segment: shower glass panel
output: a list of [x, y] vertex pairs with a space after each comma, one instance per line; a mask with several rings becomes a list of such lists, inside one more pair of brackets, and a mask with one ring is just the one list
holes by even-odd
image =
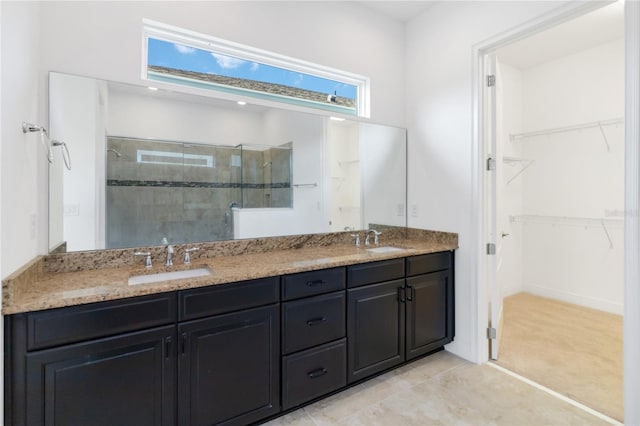
[[291, 207], [291, 147], [233, 146], [193, 144], [121, 137], [108, 137], [106, 161], [106, 248], [115, 248], [160, 244], [162, 238], [185, 243], [233, 239], [233, 207], [250, 208]]
[[292, 158], [292, 143], [276, 147], [260, 145], [240, 145], [242, 160], [242, 208], [292, 208], [291, 182], [292, 170], [291, 166]]

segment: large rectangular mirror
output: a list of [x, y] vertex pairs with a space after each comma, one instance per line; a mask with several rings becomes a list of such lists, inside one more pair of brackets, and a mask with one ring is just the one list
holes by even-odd
[[173, 244], [328, 232], [367, 228], [370, 224], [406, 226], [406, 133], [404, 129], [248, 104], [242, 105], [231, 101], [52, 72], [49, 78], [50, 135], [67, 143], [73, 161], [71, 170], [66, 170], [59, 158], [50, 166], [50, 250], [58, 252], [159, 245], [164, 237]]

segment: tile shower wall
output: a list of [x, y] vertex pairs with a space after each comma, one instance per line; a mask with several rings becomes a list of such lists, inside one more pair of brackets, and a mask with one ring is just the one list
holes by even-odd
[[[271, 179], [277, 174], [286, 175], [286, 171], [274, 171], [281, 165], [290, 171], [290, 150], [274, 149], [251, 150], [240, 147], [213, 146], [121, 138], [107, 138], [107, 187], [106, 242], [107, 248], [114, 248], [147, 245], [158, 245], [164, 236], [171, 242], [197, 242], [233, 239], [233, 227], [230, 207], [234, 202], [237, 207], [291, 207], [290, 173], [280, 184], [290, 194], [274, 202], [271, 198]], [[286, 151], [279, 156], [273, 155], [271, 151]]]

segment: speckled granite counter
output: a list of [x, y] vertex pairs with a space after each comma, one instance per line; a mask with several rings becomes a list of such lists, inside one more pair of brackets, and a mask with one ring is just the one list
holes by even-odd
[[[386, 230], [380, 245], [397, 247], [405, 250], [388, 253], [372, 253], [364, 247], [356, 248], [350, 241], [350, 233], [317, 234], [305, 236], [283, 237], [211, 243], [176, 245], [175, 266], [171, 268], [162, 267], [164, 247], [142, 248], [152, 252], [155, 263], [151, 270], [143, 268], [142, 259], [132, 256], [137, 249], [111, 250], [53, 255], [38, 257], [3, 281], [3, 314], [12, 314], [144, 295], [300, 272], [457, 249], [457, 234], [404, 228], [391, 228]], [[130, 276], [174, 270], [198, 268], [208, 266], [214, 272], [210, 276], [175, 280], [130, 286], [127, 282]], [[182, 255], [187, 247], [198, 247], [199, 251], [193, 252], [191, 265], [182, 265]]]

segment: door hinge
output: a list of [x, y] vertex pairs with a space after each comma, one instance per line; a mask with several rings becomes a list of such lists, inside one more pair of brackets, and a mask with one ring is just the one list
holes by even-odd
[[488, 87], [492, 87], [496, 85], [496, 79], [495, 75], [487, 75], [487, 85]]
[[488, 327], [487, 330], [487, 338], [490, 339], [496, 339], [497, 335], [497, 331], [496, 328], [490, 327]]
[[495, 159], [490, 156], [487, 158], [486, 165], [486, 170], [488, 171], [492, 171], [496, 169], [496, 163]]
[[496, 253], [496, 245], [493, 243], [487, 243], [486, 248], [487, 255], [495, 255]]

